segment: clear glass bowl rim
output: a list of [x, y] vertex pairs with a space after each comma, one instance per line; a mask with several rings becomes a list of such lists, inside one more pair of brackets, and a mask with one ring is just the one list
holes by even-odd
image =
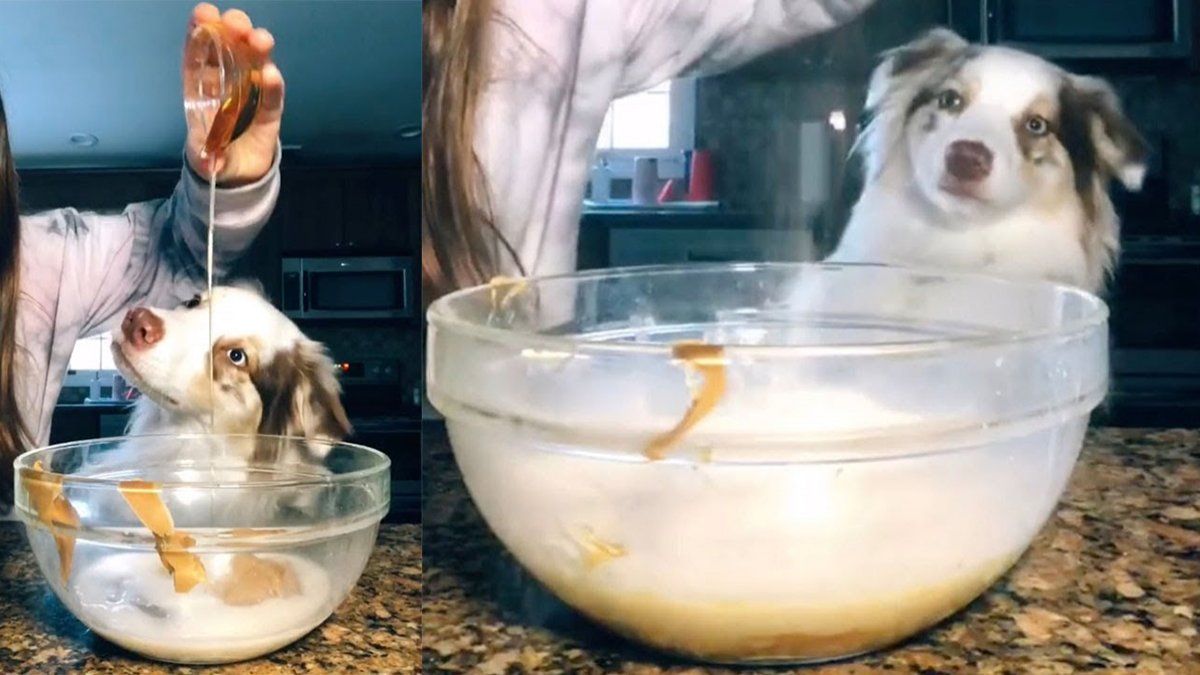
[[[14, 473], [19, 481], [21, 469], [32, 469], [36, 460], [45, 458], [57, 452], [93, 445], [114, 445], [130, 439], [147, 440], [161, 439], [175, 441], [195, 439], [260, 439], [264, 438], [291, 443], [317, 443], [346, 448], [365, 453], [377, 462], [375, 465], [342, 474], [331, 474], [326, 476], [276, 480], [252, 480], [235, 482], [223, 481], [167, 481], [155, 482], [163, 490], [178, 489], [276, 489], [352, 483], [390, 470], [391, 460], [381, 451], [356, 443], [264, 434], [215, 434], [189, 433], [185, 434], [137, 434], [76, 441], [46, 446], [24, 452], [13, 461]], [[85, 486], [115, 489], [126, 478], [116, 479], [62, 474], [43, 469], [46, 475], [61, 478], [63, 487], [76, 486]]]
[[[1024, 288], [1075, 296], [1089, 309], [1085, 316], [1055, 327], [1026, 331], [995, 330], [982, 335], [891, 342], [827, 345], [729, 345], [728, 350], [741, 355], [776, 358], [900, 355], [931, 355], [965, 349], [1052, 341], [1086, 334], [1105, 327], [1110, 311], [1103, 299], [1082, 289], [1050, 281], [1016, 280], [978, 273], [872, 263], [785, 262], [736, 263], [720, 262], [619, 267], [517, 279], [532, 287], [570, 280], [585, 281], [701, 273], [749, 273], [772, 270], [806, 270], [876, 269], [891, 271], [911, 277], [932, 277], [993, 285], [997, 288]], [[664, 343], [603, 342], [531, 332], [523, 332], [464, 319], [453, 307], [475, 295], [491, 293], [493, 286], [485, 284], [452, 292], [434, 301], [427, 311], [427, 320], [432, 328], [465, 335], [518, 349], [533, 348], [562, 352], [671, 357], [672, 345]]]

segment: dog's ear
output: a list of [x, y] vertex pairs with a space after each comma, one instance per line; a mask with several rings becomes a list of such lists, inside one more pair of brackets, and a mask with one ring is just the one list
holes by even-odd
[[[339, 441], [350, 435], [352, 429], [340, 400], [341, 389], [335, 373], [335, 365], [319, 343], [304, 338], [292, 348], [276, 353], [270, 364], [263, 364], [261, 381], [258, 385], [264, 410], [259, 432], [263, 434], [306, 438], [310, 440]], [[310, 444], [314, 449], [329, 448], [327, 444]]]
[[908, 43], [884, 52], [879, 63], [872, 73], [869, 81], [865, 108], [870, 111], [875, 110], [898, 82], [924, 72], [934, 65], [945, 62], [965, 52], [969, 47], [969, 43], [954, 32], [945, 28], [934, 28]]
[[1145, 174], [1150, 148], [1148, 144], [1122, 110], [1118, 96], [1107, 82], [1096, 77], [1069, 75], [1060, 93], [1061, 141], [1070, 155], [1075, 169], [1077, 183], [1090, 181], [1095, 177], [1091, 174], [1098, 171], [1106, 186], [1109, 178], [1115, 178], [1131, 191], [1140, 190]]

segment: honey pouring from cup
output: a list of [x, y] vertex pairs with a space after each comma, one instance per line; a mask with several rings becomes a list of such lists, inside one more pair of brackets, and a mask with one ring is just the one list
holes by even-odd
[[[217, 160], [227, 147], [249, 127], [257, 111], [262, 90], [262, 62], [243, 42], [232, 38], [224, 24], [219, 22], [196, 23], [190, 30], [184, 48], [182, 70], [185, 115], [188, 123], [189, 134], [199, 131], [205, 136], [199, 155], [209, 166], [209, 220], [206, 262], [208, 297], [212, 296], [215, 205]], [[210, 357], [209, 390], [212, 399], [215, 377], [214, 367]], [[209, 343], [213, 344], [211, 304], [209, 310]], [[210, 430], [215, 418], [215, 408], [210, 418]]]
[[262, 86], [262, 62], [243, 41], [234, 40], [221, 22], [195, 24], [190, 30], [184, 47], [183, 62], [184, 106], [189, 128], [204, 131], [204, 141], [200, 155], [205, 160], [218, 156], [251, 125], [259, 104]]

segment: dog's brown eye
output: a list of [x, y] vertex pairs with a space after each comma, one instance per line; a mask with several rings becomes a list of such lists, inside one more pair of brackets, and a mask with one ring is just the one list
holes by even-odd
[[962, 97], [956, 90], [948, 89], [939, 94], [937, 100], [938, 108], [942, 110], [955, 111], [960, 110], [964, 102]]
[[201, 301], [201, 295], [195, 295], [184, 303], [184, 307], [188, 309], [192, 309], [198, 307]]
[[238, 366], [242, 366], [246, 364], [246, 353], [241, 349], [239, 348], [229, 349], [228, 357], [233, 365]]
[[1041, 136], [1046, 134], [1049, 130], [1049, 126], [1047, 122], [1044, 118], [1037, 116], [1030, 116], [1027, 120], [1025, 125], [1027, 130], [1032, 134], [1036, 136]]

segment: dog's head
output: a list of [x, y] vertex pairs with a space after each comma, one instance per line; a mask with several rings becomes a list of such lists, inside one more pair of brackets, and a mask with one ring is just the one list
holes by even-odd
[[[339, 441], [351, 432], [342, 404], [335, 366], [321, 345], [305, 337], [297, 326], [254, 290], [229, 286], [214, 288], [212, 296], [198, 295], [176, 308], [165, 310], [139, 307], [128, 312], [114, 337], [112, 349], [118, 369], [149, 399], [173, 416], [194, 417], [207, 422], [214, 411], [215, 429], [221, 433], [267, 434]], [[210, 357], [216, 380], [210, 389]], [[208, 340], [210, 308], [212, 316], [212, 341]]]
[[906, 45], [886, 53], [871, 77], [866, 105], [870, 122], [859, 142], [866, 155], [867, 181], [874, 179], [894, 161], [904, 161], [922, 197], [949, 218], [944, 222], [964, 224], [1026, 204], [1051, 203], [1073, 193], [1078, 195], [1090, 221], [1106, 207], [1108, 181], [1115, 178], [1133, 191], [1141, 187], [1148, 147], [1123, 113], [1111, 88], [1101, 80], [1073, 75], [1038, 57], [1007, 48], [973, 46], [948, 30], [937, 29]]

